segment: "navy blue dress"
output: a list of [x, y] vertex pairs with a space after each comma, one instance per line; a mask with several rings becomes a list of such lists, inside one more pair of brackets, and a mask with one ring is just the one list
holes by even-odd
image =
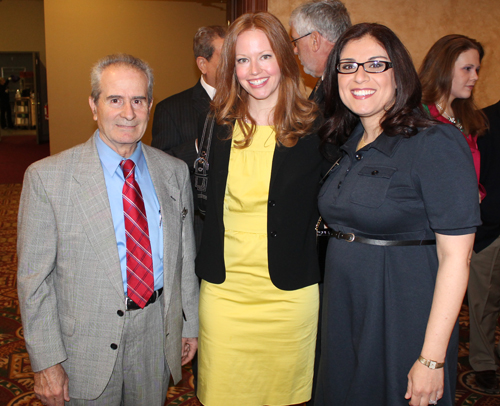
[[[315, 405], [343, 406], [352, 405], [408, 406], [408, 401], [404, 397], [407, 387], [407, 375], [420, 354], [431, 307], [438, 266], [436, 245], [381, 247], [331, 238], [328, 245], [324, 292], [320, 362]], [[360, 124], [342, 148], [344, 155], [339, 165], [329, 176], [319, 193], [319, 207], [322, 216], [332, 229], [376, 239], [395, 240], [418, 240], [435, 239], [434, 232], [447, 235], [473, 234], [480, 223], [477, 181], [469, 148], [462, 134], [451, 125], [435, 125], [409, 138], [380, 135], [375, 141], [356, 152], [364, 128]], [[439, 406], [453, 406], [454, 402], [458, 343], [458, 323], [449, 344], [445, 367], [445, 388]]]

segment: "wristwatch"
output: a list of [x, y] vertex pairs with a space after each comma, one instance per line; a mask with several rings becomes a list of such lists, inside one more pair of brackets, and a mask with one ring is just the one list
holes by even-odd
[[443, 368], [445, 364], [443, 361], [443, 363], [439, 363], [435, 361], [431, 360], [425, 358], [420, 355], [418, 359], [418, 361], [429, 368], [433, 370]]

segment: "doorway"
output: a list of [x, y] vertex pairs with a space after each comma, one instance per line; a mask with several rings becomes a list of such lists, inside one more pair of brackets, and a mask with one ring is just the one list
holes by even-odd
[[4, 78], [6, 84], [5, 89], [8, 95], [2, 95], [8, 103], [2, 112], [7, 118], [2, 119], [2, 127], [6, 127], [0, 135], [32, 134], [36, 135], [37, 143], [40, 144], [49, 142], [46, 70], [40, 60], [38, 52], [0, 52], [0, 77]]

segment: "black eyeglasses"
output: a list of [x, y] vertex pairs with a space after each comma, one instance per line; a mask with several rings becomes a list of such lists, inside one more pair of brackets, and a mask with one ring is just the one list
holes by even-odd
[[336, 67], [337, 71], [342, 74], [355, 74], [358, 70], [359, 66], [363, 66], [364, 71], [368, 73], [380, 73], [384, 72], [393, 67], [393, 63], [386, 61], [380, 61], [374, 60], [376, 61], [368, 61], [363, 63], [353, 62], [343, 62], [339, 63]]
[[312, 32], [309, 33], [304, 35], [298, 38], [294, 39], [291, 40], [291, 43], [294, 44], [295, 44], [295, 42], [299, 40], [312, 34]]

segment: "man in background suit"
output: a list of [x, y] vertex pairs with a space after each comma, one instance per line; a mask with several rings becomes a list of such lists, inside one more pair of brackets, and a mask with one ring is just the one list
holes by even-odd
[[192, 199], [188, 168], [184, 163], [140, 142], [146, 129], [152, 103], [153, 73], [146, 63], [128, 54], [106, 56], [94, 66], [91, 77], [92, 91], [89, 102], [98, 129], [87, 142], [31, 165], [25, 175], [19, 212], [18, 233], [18, 286], [25, 341], [35, 376], [34, 392], [44, 405], [62, 406], [66, 400], [72, 405], [119, 406], [164, 405], [171, 372], [174, 382], [181, 380], [181, 366], [192, 358], [197, 348], [198, 316], [198, 283], [194, 273], [194, 241], [192, 227]]
[[350, 17], [346, 8], [342, 2], [338, 0], [320, 0], [305, 3], [296, 8], [292, 13], [290, 18], [291, 36], [295, 54], [298, 55], [305, 72], [310, 75], [319, 79], [309, 99], [315, 100], [322, 110], [324, 95], [322, 80], [326, 67], [327, 59], [337, 40], [351, 25]]
[[197, 156], [195, 141], [198, 137], [198, 120], [200, 116], [205, 117], [209, 110], [211, 100], [215, 93], [215, 85], [216, 71], [225, 34], [225, 30], [220, 26], [209, 26], [199, 28], [193, 40], [193, 50], [197, 65], [202, 74], [195, 86], [165, 99], [157, 104], [154, 115], [152, 133], [152, 146], [184, 160], [191, 168]]
[[500, 169], [500, 101], [493, 105], [483, 109], [489, 121], [489, 130], [476, 141], [481, 155], [480, 182], [486, 189], [486, 196], [480, 204], [482, 225], [477, 229], [470, 267], [470, 275], [468, 287], [468, 295], [470, 322], [470, 332], [469, 361], [475, 372], [476, 385], [487, 390], [498, 390], [498, 382], [496, 373], [498, 352], [495, 346], [495, 332], [500, 312]]
[[[199, 133], [198, 123], [200, 119], [204, 120], [209, 110], [211, 101], [215, 93], [215, 85], [216, 73], [224, 38], [226, 33], [224, 28], [220, 26], [209, 26], [199, 28], [193, 40], [193, 50], [197, 65], [202, 74], [195, 86], [165, 99], [157, 104], [154, 115], [152, 131], [152, 146], [168, 153], [185, 161], [193, 172], [193, 164], [197, 157], [197, 149], [196, 144]], [[195, 226], [196, 246], [199, 247], [203, 224], [203, 220], [199, 212], [195, 212]]]

